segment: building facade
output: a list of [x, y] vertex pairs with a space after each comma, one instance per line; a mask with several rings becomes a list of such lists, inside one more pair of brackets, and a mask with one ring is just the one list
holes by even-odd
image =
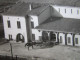
[[[43, 40], [44, 42], [48, 41], [52, 41], [57, 42], [63, 45], [79, 46], [80, 46], [80, 42], [79, 44], [80, 40], [80, 16], [79, 18], [80, 14], [80, 9], [79, 7], [65, 6], [51, 5], [47, 5], [43, 6], [33, 9], [32, 10], [30, 5], [30, 9], [29, 8], [26, 8], [26, 6], [27, 5], [23, 3], [21, 7], [25, 5], [25, 7], [24, 6], [23, 10], [19, 10], [23, 8], [20, 8], [18, 5], [17, 8], [19, 8], [15, 13], [15, 14], [11, 12], [7, 13], [7, 16], [5, 13], [3, 16], [4, 27], [5, 33], [5, 38], [12, 40], [16, 40], [17, 42], [20, 41], [24, 42], [35, 41], [41, 41]], [[26, 14], [26, 9], [28, 9], [30, 10], [28, 11]], [[16, 9], [12, 9], [13, 11]], [[11, 14], [13, 15], [9, 15], [9, 13]]]
[[[42, 14], [36, 15], [36, 13], [35, 14], [33, 14], [31, 12], [30, 17], [31, 17], [31, 22], [33, 27], [34, 26], [34, 28], [32, 28], [32, 38], [33, 40], [35, 39], [35, 40], [46, 40], [47, 41], [47, 40], [51, 40], [51, 41], [59, 42], [60, 44], [62, 44], [62, 45], [80, 46], [80, 43], [79, 43], [80, 40], [79, 39], [79, 36], [80, 36], [79, 34], [79, 27], [80, 25], [78, 25], [79, 23], [78, 22], [80, 22], [79, 20], [80, 20], [80, 17], [79, 16], [80, 16], [80, 13], [79, 12], [80, 12], [80, 8], [79, 7], [70, 7], [70, 6], [55, 6], [55, 5], [51, 5], [47, 7], [49, 8], [49, 11], [47, 11], [47, 9], [46, 10], [44, 10], [44, 12], [41, 13]], [[56, 20], [57, 23], [57, 20], [59, 20], [58, 18], [57, 20], [56, 19], [54, 19], [56, 17], [56, 18], [60, 17], [60, 18], [64, 18], [62, 21], [64, 21], [64, 22], [62, 22], [60, 21], [60, 23], [63, 23], [59, 25], [63, 25], [63, 26], [58, 26], [59, 27], [55, 26], [56, 28], [54, 28], [53, 29], [51, 27], [54, 27], [54, 25], [56, 25], [56, 24], [54, 24], [55, 22], [54, 20]], [[50, 23], [50, 21], [47, 22], [47, 20], [48, 18], [51, 17], [51, 16], [54, 17], [54, 18], [48, 20], [53, 20], [51, 22], [54, 22], [53, 24], [52, 23]], [[42, 22], [39, 24], [39, 20], [41, 20]], [[40, 19], [40, 15], [42, 16]], [[52, 24], [52, 25], [48, 25], [48, 24]], [[72, 23], [74, 21], [74, 23]], [[47, 23], [45, 23], [46, 21]], [[67, 29], [66, 27], [68, 27]], [[56, 28], [58, 28], [58, 30]], [[48, 17], [46, 18], [46, 17]], [[44, 18], [42, 19], [42, 18]], [[65, 19], [67, 19], [65, 20]], [[67, 25], [65, 26], [65, 25]], [[72, 25], [70, 26], [70, 25]], [[36, 27], [38, 27], [36, 28]], [[70, 28], [70, 27], [72, 27]], [[76, 27], [78, 27], [76, 28]], [[34, 13], [34, 12], [33, 13]], [[48, 15], [47, 15], [48, 14]], [[42, 20], [43, 20], [43, 21]], [[69, 22], [68, 22], [69, 21]], [[33, 22], [33, 23], [32, 22]], [[44, 23], [43, 23], [44, 22]], [[49, 22], [49, 23], [48, 22]], [[59, 22], [58, 22], [59, 23]], [[52, 25], [53, 25], [53, 26]], [[59, 28], [60, 28], [60, 29]], [[72, 29], [71, 29], [72, 28]]]

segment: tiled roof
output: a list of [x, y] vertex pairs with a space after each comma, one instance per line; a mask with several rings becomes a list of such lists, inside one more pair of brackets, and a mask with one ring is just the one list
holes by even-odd
[[32, 10], [27, 14], [32, 15], [39, 15], [44, 11], [46, 11], [44, 10], [50, 6], [45, 5], [40, 7], [39, 7]]
[[58, 5], [71, 6], [75, 6], [80, 7], [80, 0], [20, 0], [22, 1], [32, 3], [44, 3], [51, 4]]
[[56, 17], [52, 17], [50, 18], [41, 24], [39, 25], [41, 26], [37, 26], [36, 29], [50, 30], [52, 31], [61, 32], [69, 32], [80, 33], [80, 19], [64, 18]]
[[22, 4], [21, 2], [15, 5], [10, 9], [9, 8], [8, 12], [7, 12], [2, 15], [14, 15], [17, 16], [15, 15], [21, 16], [25, 16], [29, 10], [29, 4], [23, 2]]

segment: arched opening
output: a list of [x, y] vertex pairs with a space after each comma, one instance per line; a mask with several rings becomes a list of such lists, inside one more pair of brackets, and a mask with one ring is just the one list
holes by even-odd
[[42, 38], [43, 42], [45, 42], [49, 40], [48, 37], [48, 33], [45, 31], [43, 31], [42, 34]]
[[56, 35], [52, 32], [50, 32], [50, 41], [56, 41]]
[[20, 34], [17, 34], [16, 38], [16, 42], [20, 42], [18, 41], [24, 42], [24, 36], [23, 35], [19, 33]]

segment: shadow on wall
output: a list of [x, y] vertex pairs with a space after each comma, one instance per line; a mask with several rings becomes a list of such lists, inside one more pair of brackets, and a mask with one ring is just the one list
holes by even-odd
[[60, 10], [59, 8], [59, 12], [53, 7], [51, 7], [52, 12], [51, 13], [53, 17], [64, 17], [60, 14]]

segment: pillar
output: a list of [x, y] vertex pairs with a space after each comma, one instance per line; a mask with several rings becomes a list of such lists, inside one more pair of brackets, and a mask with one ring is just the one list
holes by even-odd
[[65, 33], [65, 45], [67, 45], [67, 33]]
[[72, 43], [74, 47], [75, 45], [75, 43], [74, 38], [75, 34], [72, 33]]
[[59, 42], [59, 32], [55, 33], [57, 34], [57, 38], [56, 36], [57, 39], [58, 44]]

